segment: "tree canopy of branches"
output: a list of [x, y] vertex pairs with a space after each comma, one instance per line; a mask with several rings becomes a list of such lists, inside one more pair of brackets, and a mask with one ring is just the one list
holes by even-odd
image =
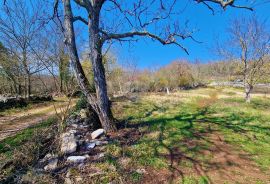
[[[43, 19], [44, 13], [41, 4], [36, 3], [27, 5], [27, 3], [19, 0], [15, 0], [6, 2], [6, 6], [2, 6], [0, 20], [0, 37], [5, 46], [8, 50], [16, 60], [18, 64], [13, 66], [13, 67], [17, 66], [22, 75], [24, 82], [25, 96], [29, 98], [31, 91], [31, 76], [36, 73], [44, 70], [44, 66], [43, 66], [39, 57], [35, 54], [42, 49], [40, 49], [42, 46], [40, 40], [41, 29], [45, 23]], [[32, 10], [29, 9], [32, 8]]]

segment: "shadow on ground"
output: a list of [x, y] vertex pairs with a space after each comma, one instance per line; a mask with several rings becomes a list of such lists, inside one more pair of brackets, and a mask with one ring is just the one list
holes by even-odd
[[[257, 140], [256, 134], [263, 134], [266, 136], [270, 136], [269, 128], [262, 125], [252, 124], [253, 121], [261, 120], [260, 116], [248, 116], [240, 114], [228, 113], [227, 115], [217, 116], [215, 111], [208, 108], [197, 108], [193, 113], [187, 112], [183, 112], [178, 115], [170, 117], [164, 117], [148, 118], [159, 108], [156, 106], [144, 113], [144, 117], [150, 119], [143, 122], [133, 123], [128, 124], [128, 128], [132, 128], [132, 131], [141, 129], [145, 130], [140, 132], [141, 138], [152, 132], [156, 132], [156, 136], [144, 139], [138, 139], [131, 144], [146, 144], [152, 149], [153, 153], [149, 155], [143, 155], [141, 159], [159, 158], [165, 160], [169, 172], [165, 173], [164, 177], [164, 181], [171, 181], [180, 180], [184, 184], [187, 178], [196, 178], [202, 183], [214, 183], [226, 181], [244, 183], [246, 178], [251, 182], [264, 181], [270, 181], [269, 179], [258, 167], [251, 159], [252, 155], [241, 150], [234, 146], [227, 143], [222, 134], [222, 130], [232, 132], [245, 137], [245, 139], [252, 142]], [[145, 180], [153, 183], [160, 182], [160, 179], [150, 177], [155, 175], [149, 170]], [[136, 118], [130, 117], [131, 120]], [[162, 112], [167, 111], [163, 109]], [[260, 137], [259, 139], [264, 139]]]

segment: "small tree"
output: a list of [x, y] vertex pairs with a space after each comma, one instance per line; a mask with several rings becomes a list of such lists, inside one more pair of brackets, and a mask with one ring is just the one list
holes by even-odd
[[245, 90], [245, 100], [249, 103], [251, 99], [251, 94], [254, 87], [259, 80], [265, 75], [266, 71], [265, 65], [267, 60], [267, 56], [270, 50], [270, 35], [268, 31], [267, 27], [264, 23], [254, 16], [247, 19], [242, 17], [234, 20], [229, 28], [230, 38], [230, 42], [222, 45], [230, 45], [230, 47], [222, 48], [220, 50], [222, 53], [241, 62], [240, 73], [243, 77], [244, 86]]

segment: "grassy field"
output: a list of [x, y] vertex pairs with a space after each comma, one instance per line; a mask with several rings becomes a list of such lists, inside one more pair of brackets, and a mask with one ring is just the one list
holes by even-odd
[[206, 88], [187, 91], [178, 92], [170, 95], [160, 94], [149, 94], [141, 95], [137, 102], [117, 102], [114, 107], [114, 112], [118, 119], [128, 120], [127, 127], [133, 127], [140, 131], [140, 136], [132, 143], [121, 144], [121, 141], [116, 141], [115, 144], [109, 146], [107, 152], [108, 160], [106, 164], [113, 164], [117, 169], [107, 176], [122, 177], [125, 170], [133, 183], [179, 183], [192, 184], [198, 183], [202, 184], [207, 183], [270, 183], [270, 102], [270, 98], [261, 94], [255, 94], [251, 104], [246, 104], [243, 99], [243, 95], [239, 89], [222, 89]]
[[[79, 176], [83, 178], [84, 183], [107, 183], [111, 181], [118, 183], [168, 183], [191, 184], [229, 184], [233, 183], [238, 184], [270, 184], [270, 97], [264, 94], [254, 94], [251, 104], [244, 103], [242, 91], [238, 89], [228, 88], [202, 88], [200, 89], [176, 92], [169, 95], [156, 93], [139, 94], [135, 102], [127, 100], [113, 102], [113, 111], [115, 118], [122, 120], [122, 128], [116, 133], [109, 136], [115, 137], [113, 142], [105, 147], [105, 157], [104, 161], [87, 163], [82, 169], [74, 168], [71, 173], [74, 177]], [[23, 136], [34, 130], [28, 129], [21, 134], [4, 140], [0, 145], [0, 152], [7, 155], [19, 145], [21, 140], [27, 140], [29, 136]], [[11, 149], [3, 146], [4, 143], [10, 145]]]

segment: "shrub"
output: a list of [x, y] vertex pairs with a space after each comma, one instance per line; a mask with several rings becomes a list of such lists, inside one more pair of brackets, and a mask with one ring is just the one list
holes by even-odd
[[197, 101], [197, 105], [199, 109], [207, 109], [218, 100], [218, 94], [215, 92], [213, 92], [209, 94], [209, 98], [204, 98], [200, 99]]
[[76, 104], [75, 109], [77, 111], [81, 109], [84, 109], [88, 107], [87, 97], [86, 99], [85, 95], [82, 94]]

